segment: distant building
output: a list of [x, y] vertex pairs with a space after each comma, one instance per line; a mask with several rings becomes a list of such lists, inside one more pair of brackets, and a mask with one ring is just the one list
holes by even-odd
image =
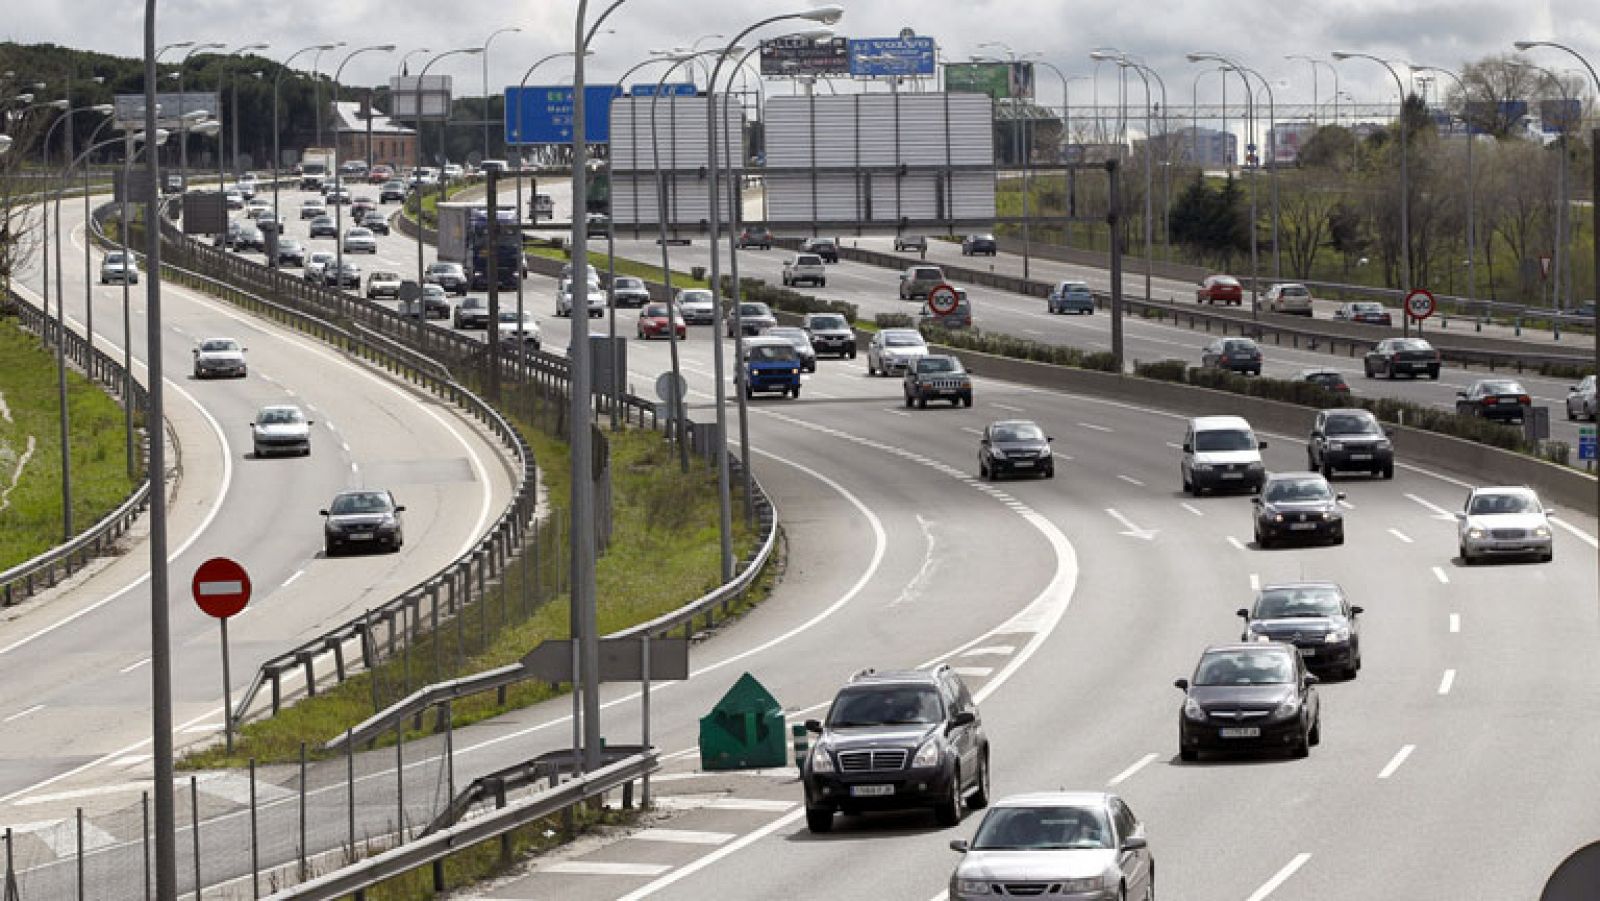
[[1204, 168], [1223, 168], [1234, 164], [1238, 157], [1238, 138], [1232, 133], [1214, 129], [1198, 127], [1189, 127], [1176, 130], [1165, 136], [1157, 135], [1152, 149], [1158, 156], [1171, 159], [1177, 163]]
[[1276, 165], [1289, 166], [1297, 164], [1301, 148], [1310, 140], [1319, 127], [1313, 122], [1274, 123], [1268, 130], [1268, 147], [1273, 155], [1272, 163]]
[[398, 168], [409, 168], [417, 164], [417, 136], [415, 130], [392, 120], [384, 113], [368, 107], [365, 101], [357, 102], [340, 101], [333, 104], [338, 153], [340, 161], [364, 160], [371, 165], [385, 164]]

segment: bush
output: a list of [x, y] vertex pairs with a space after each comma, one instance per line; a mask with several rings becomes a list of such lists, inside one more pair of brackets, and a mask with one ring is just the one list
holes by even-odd
[[[785, 287], [769, 285], [762, 279], [740, 278], [741, 299], [765, 303], [773, 309], [801, 315], [811, 313], [835, 313], [844, 316], [848, 322], [855, 322], [859, 312], [857, 306], [848, 302], [820, 299], [791, 290]], [[724, 275], [721, 280], [721, 294], [731, 295], [732, 282], [729, 276]]]
[[1571, 446], [1565, 442], [1557, 441], [1550, 441], [1545, 443], [1543, 450], [1543, 455], [1552, 462], [1565, 466], [1569, 464], [1571, 452]]
[[948, 330], [932, 325], [924, 325], [921, 330], [928, 341], [945, 346], [1044, 363], [1110, 372], [1117, 372], [1116, 359], [1108, 352], [1086, 352], [1077, 348], [1054, 345], [1009, 336], [985, 333], [977, 330]]
[[1150, 363], [1135, 363], [1134, 374], [1140, 377], [1163, 381], [1184, 383], [1188, 366], [1185, 360], [1163, 360]]
[[891, 328], [916, 328], [916, 322], [909, 314], [897, 313], [883, 314], [875, 314], [874, 323], [879, 330]]

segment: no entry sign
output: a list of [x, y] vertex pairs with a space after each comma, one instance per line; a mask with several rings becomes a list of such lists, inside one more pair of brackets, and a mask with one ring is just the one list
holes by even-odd
[[247, 573], [241, 565], [231, 559], [219, 557], [207, 560], [196, 569], [192, 582], [193, 597], [202, 611], [215, 618], [224, 619], [237, 615], [246, 607], [251, 595], [251, 583]]

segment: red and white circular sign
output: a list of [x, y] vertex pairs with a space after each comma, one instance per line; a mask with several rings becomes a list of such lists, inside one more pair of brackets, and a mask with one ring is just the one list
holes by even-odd
[[931, 311], [938, 315], [947, 315], [956, 311], [959, 301], [958, 292], [954, 287], [946, 283], [942, 283], [930, 289], [927, 302]]
[[217, 557], [207, 560], [196, 569], [192, 582], [193, 597], [202, 611], [215, 618], [224, 619], [234, 616], [244, 610], [251, 596], [251, 583], [247, 573], [241, 565], [228, 558]]
[[1407, 315], [1416, 320], [1423, 320], [1430, 317], [1436, 310], [1436, 300], [1430, 292], [1424, 289], [1415, 289], [1406, 296], [1405, 304]]

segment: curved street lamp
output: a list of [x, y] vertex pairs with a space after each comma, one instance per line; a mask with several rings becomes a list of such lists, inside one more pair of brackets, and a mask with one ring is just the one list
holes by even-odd
[[[209, 42], [205, 43], [193, 44], [179, 62], [179, 68], [177, 73], [178, 91], [180, 98], [180, 113], [185, 112], [182, 108], [182, 97], [184, 93], [184, 77], [188, 61], [195, 54], [204, 50], [225, 49], [226, 45], [222, 43]], [[187, 164], [187, 123], [181, 123], [179, 135], [180, 145], [180, 170], [187, 186], [188, 171]], [[219, 87], [219, 104], [220, 102], [220, 85]]]
[[[348, 204], [343, 197], [342, 178], [340, 123], [343, 117], [335, 115], [334, 153], [333, 157], [335, 190], [334, 197], [336, 240], [335, 238], [336, 290], [343, 293], [343, 256], [344, 234], [342, 212]], [[391, 52], [397, 47], [393, 43], [362, 47], [349, 52], [336, 68], [333, 78], [333, 103], [337, 112], [339, 102], [339, 89], [343, 68], [358, 55], [371, 52]]]
[[[1334, 51], [1330, 54], [1336, 62], [1351, 59], [1364, 59], [1380, 64], [1393, 78], [1399, 91], [1400, 101], [1399, 119], [1400, 145], [1401, 204], [1400, 213], [1400, 247], [1402, 291], [1409, 296], [1411, 288], [1409, 225], [1409, 189], [1407, 137], [1408, 128], [1405, 119], [1405, 106], [1407, 94], [1403, 81], [1390, 63], [1374, 55], [1357, 52]], [[1402, 315], [1403, 335], [1408, 335], [1410, 316]]]
[[[482, 69], [484, 96], [483, 125], [484, 144], [483, 149], [483, 158], [488, 160], [490, 152], [490, 121], [489, 108], [491, 96], [489, 90], [489, 52], [490, 46], [495, 37], [504, 33], [521, 33], [521, 28], [507, 25], [490, 33], [484, 41], [482, 48]], [[506, 115], [503, 108], [502, 116]]]
[[[1259, 319], [1259, 266], [1257, 212], [1258, 179], [1259, 165], [1251, 168], [1251, 198], [1249, 230], [1250, 236], [1252, 278], [1251, 279], [1252, 307], [1252, 321]], [[1243, 67], [1232, 60], [1219, 54], [1207, 52], [1196, 52], [1185, 55], [1190, 63], [1211, 62], [1221, 64], [1222, 69], [1238, 74], [1246, 89], [1246, 116], [1249, 121], [1246, 131], [1246, 136], [1253, 135], [1255, 124], [1255, 92]]]
[[[430, 59], [424, 66], [418, 76], [416, 150], [416, 161], [414, 169], [422, 166], [423, 116], [421, 86], [428, 70], [436, 63], [455, 55], [475, 55], [484, 52], [482, 46], [455, 49], [443, 52]], [[419, 181], [415, 184], [416, 208], [416, 220], [417, 282], [419, 286], [423, 283], [424, 267], [423, 238], [423, 205], [424, 185]], [[440, 146], [443, 153], [445, 124], [448, 120], [449, 109], [447, 104], [444, 121], [440, 128]], [[445, 186], [441, 168], [439, 183], [439, 201], [444, 199]], [[424, 317], [418, 317], [418, 328], [425, 328]]]
[[[282, 218], [279, 209], [279, 168], [281, 164], [279, 117], [279, 90], [283, 72], [289, 69], [294, 59], [307, 52], [332, 50], [336, 45], [331, 43], [325, 43], [306, 46], [296, 51], [284, 60], [274, 77], [273, 96], [273, 204], [274, 218], [281, 224]], [[279, 262], [275, 258], [268, 261], [272, 268], [277, 268]]]
[[1333, 100], [1335, 125], [1338, 120], [1338, 107], [1337, 103], [1340, 93], [1338, 70], [1331, 62], [1315, 57], [1302, 54], [1286, 54], [1283, 59], [1291, 61], [1302, 61], [1310, 64], [1313, 75], [1313, 109], [1312, 118], [1314, 124], [1320, 126], [1320, 118], [1319, 85], [1318, 80], [1319, 66], [1326, 66], [1334, 75], [1334, 91]]
[[1475, 300], [1477, 296], [1475, 257], [1476, 243], [1475, 216], [1475, 183], [1473, 146], [1476, 142], [1472, 132], [1472, 125], [1467, 113], [1469, 93], [1463, 81], [1454, 71], [1441, 67], [1413, 64], [1407, 63], [1412, 72], [1427, 72], [1445, 75], [1455, 83], [1461, 94], [1462, 102], [1462, 111], [1459, 117], [1465, 126], [1467, 146], [1466, 158], [1467, 166], [1467, 180], [1468, 262], [1469, 296]]

